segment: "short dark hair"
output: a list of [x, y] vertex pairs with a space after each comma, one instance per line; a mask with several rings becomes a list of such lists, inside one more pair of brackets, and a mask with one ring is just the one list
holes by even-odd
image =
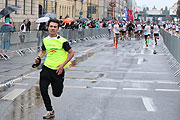
[[58, 24], [58, 28], [60, 25], [60, 24], [59, 20], [55, 19], [50, 19], [48, 22], [48, 28], [51, 22], [53, 22]]

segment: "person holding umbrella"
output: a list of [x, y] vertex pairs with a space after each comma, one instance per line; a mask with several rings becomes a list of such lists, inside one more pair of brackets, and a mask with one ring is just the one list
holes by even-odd
[[2, 57], [5, 56], [3, 57], [8, 58], [7, 54], [6, 53], [8, 52], [6, 51], [10, 49], [11, 39], [10, 41], [11, 36], [11, 32], [15, 32], [16, 30], [14, 26], [13, 28], [12, 22], [13, 24], [12, 17], [11, 19], [9, 14], [5, 16], [5, 23], [2, 27], [1, 25], [0, 32], [2, 32], [2, 36], [1, 47], [0, 45], [1, 49], [0, 51], [2, 52], [3, 51], [4, 52]]

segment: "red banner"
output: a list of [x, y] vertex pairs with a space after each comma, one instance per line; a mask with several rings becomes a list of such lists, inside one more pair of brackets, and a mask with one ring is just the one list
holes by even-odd
[[128, 10], [128, 13], [129, 21], [131, 21], [129, 20], [133, 21], [133, 17], [132, 10]]

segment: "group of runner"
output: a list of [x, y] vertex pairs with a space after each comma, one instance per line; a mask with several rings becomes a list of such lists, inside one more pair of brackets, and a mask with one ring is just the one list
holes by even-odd
[[174, 34], [178, 35], [179, 33], [179, 24], [172, 22], [165, 22], [167, 23], [163, 23], [163, 27], [166, 31], [170, 32], [171, 30], [173, 35]]
[[139, 40], [144, 37], [145, 41], [146, 47], [148, 47], [150, 37], [153, 38], [154, 36], [155, 45], [157, 45], [157, 39], [159, 39], [160, 30], [160, 26], [157, 22], [151, 23], [150, 21], [144, 22], [138, 22], [140, 21], [132, 22], [133, 21], [126, 22], [122, 21], [124, 22], [114, 21], [116, 22], [108, 22], [109, 39], [111, 39], [111, 32], [113, 32], [113, 39], [114, 43], [113, 45], [117, 48], [118, 41], [119, 39], [122, 40], [129, 39], [130, 41], [133, 35], [138, 40]]

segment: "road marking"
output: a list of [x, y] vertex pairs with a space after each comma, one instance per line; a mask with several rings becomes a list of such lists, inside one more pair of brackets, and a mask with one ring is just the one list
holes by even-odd
[[6, 100], [13, 100], [17, 97], [23, 92], [25, 91], [25, 89], [21, 89], [17, 88], [13, 90], [6, 95], [1, 99]]
[[[153, 83], [164, 84], [177, 84], [178, 82], [164, 81], [159, 81], [153, 80], [155, 81], [149, 80], [133, 80], [129, 79], [119, 80], [108, 79], [102, 80], [94, 80], [96, 79], [92, 80], [82, 79], [79, 79], [75, 80], [76, 81], [85, 81], [90, 82], [88, 81], [95, 82], [106, 82], [121, 83], [128, 83], [126, 82], [135, 83], [148, 83], [155, 84]], [[67, 79], [69, 78], [65, 79], [69, 81], [73, 80], [74, 81], [74, 79]]]
[[29, 84], [25, 83], [12, 83], [15, 85], [22, 85], [27, 86]]
[[65, 88], [87, 88], [87, 86], [65, 86]]
[[89, 88], [98, 89], [103, 89], [112, 90], [116, 90], [118, 88], [106, 87], [91, 87]]
[[141, 72], [137, 71], [129, 71], [127, 72], [119, 72], [122, 73], [135, 73], [139, 74], [137, 73], [142, 74], [170, 74], [167, 72], [152, 72], [140, 71]]
[[142, 49], [140, 54], [144, 54], [144, 50]]
[[140, 83], [154, 83], [154, 81], [147, 81], [135, 80], [127, 80], [127, 82], [137, 83], [135, 82]]
[[39, 77], [35, 77], [27, 76], [23, 78], [27, 78], [34, 79], [39, 79]]
[[145, 107], [147, 111], [154, 112], [156, 111], [156, 106], [155, 106], [153, 101], [152, 98], [146, 98], [142, 97], [142, 100]]
[[149, 89], [145, 88], [124, 88], [121, 90], [131, 90], [134, 91], [132, 90], [137, 91], [147, 91]]
[[109, 79], [105, 80], [98, 80], [101, 82], [117, 82], [121, 83], [125, 81], [121, 80], [112, 80]]
[[157, 81], [157, 83], [162, 84], [177, 84], [179, 82], [173, 82], [161, 81]]
[[170, 92], [180, 92], [180, 90], [176, 89], [155, 89], [155, 91]]
[[141, 64], [143, 62], [143, 58], [139, 58], [137, 64]]

